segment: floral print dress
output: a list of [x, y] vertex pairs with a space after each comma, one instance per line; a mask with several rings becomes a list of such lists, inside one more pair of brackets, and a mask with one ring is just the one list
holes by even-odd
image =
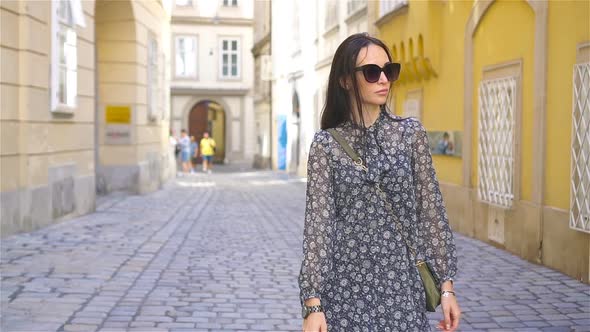
[[[314, 297], [320, 298], [326, 317], [329, 331], [367, 331], [376, 332], [399, 331], [430, 331], [425, 309], [424, 289], [415, 264], [416, 260], [406, 245], [406, 238], [419, 258], [427, 260], [440, 283], [454, 278], [457, 263], [456, 252], [443, 201], [433, 166], [426, 133], [420, 122], [412, 118], [403, 119], [383, 110], [374, 124], [363, 131], [350, 122], [339, 125], [336, 129], [365, 161], [367, 172], [358, 167], [326, 130], [317, 132], [312, 143], [308, 161], [308, 179], [303, 246], [303, 259], [299, 279], [301, 301]], [[393, 208], [386, 206], [376, 186], [385, 192]], [[401, 222], [403, 229], [397, 229]]]

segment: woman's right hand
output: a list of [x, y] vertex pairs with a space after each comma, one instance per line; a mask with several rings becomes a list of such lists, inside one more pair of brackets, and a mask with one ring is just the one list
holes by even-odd
[[322, 312], [315, 313], [311, 313], [303, 322], [303, 332], [327, 332], [327, 326], [325, 314]]

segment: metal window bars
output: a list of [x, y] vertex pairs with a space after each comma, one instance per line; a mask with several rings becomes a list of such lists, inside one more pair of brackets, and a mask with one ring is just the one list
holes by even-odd
[[570, 215], [569, 222], [570, 228], [584, 232], [590, 233], [590, 63], [574, 64], [573, 75], [573, 103], [572, 126], [571, 169]]
[[504, 208], [512, 207], [514, 196], [514, 169], [515, 131], [516, 85], [516, 77], [508, 77], [504, 78], [481, 81], [479, 89], [479, 129], [478, 152], [478, 196], [479, 200]]

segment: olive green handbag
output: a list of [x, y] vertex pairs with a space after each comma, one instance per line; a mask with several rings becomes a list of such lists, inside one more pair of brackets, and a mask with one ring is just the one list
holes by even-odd
[[[418, 271], [424, 287], [426, 300], [426, 309], [430, 312], [434, 312], [441, 302], [441, 292], [436, 279], [430, 267], [426, 261], [421, 260], [417, 260], [416, 265]], [[367, 168], [364, 164], [362, 159], [350, 146], [346, 141], [334, 128], [326, 129], [340, 145], [354, 162], [356, 166], [361, 168], [366, 172]], [[389, 201], [385, 192], [380, 188], [379, 183], [376, 183], [376, 189], [380, 194], [389, 210], [393, 212], [394, 211], [393, 207]], [[416, 257], [415, 251], [413, 249], [409, 244], [407, 239], [403, 238], [405, 243], [412, 256]], [[403, 229], [403, 225], [396, 218], [396, 226], [401, 233]]]

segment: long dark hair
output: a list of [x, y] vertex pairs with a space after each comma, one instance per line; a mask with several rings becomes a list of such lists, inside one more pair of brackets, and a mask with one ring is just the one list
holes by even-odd
[[355, 71], [357, 58], [360, 50], [372, 44], [379, 46], [386, 52], [390, 62], [392, 62], [392, 57], [386, 45], [380, 40], [371, 36], [367, 33], [358, 33], [350, 36], [343, 41], [339, 46], [334, 55], [330, 71], [325, 104], [322, 112], [321, 121], [321, 129], [326, 129], [335, 127], [344, 122], [353, 119], [352, 109], [347, 90], [341, 84], [341, 80], [350, 77], [352, 82], [353, 88], [360, 124], [364, 127], [364, 123], [361, 97], [359, 91]]

